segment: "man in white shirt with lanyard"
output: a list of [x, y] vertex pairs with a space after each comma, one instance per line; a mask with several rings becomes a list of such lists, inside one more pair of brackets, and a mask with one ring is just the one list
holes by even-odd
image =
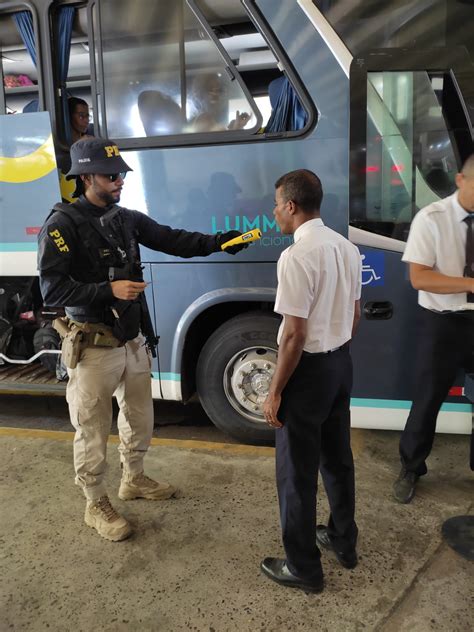
[[401, 471], [393, 487], [394, 498], [401, 503], [409, 503], [413, 498], [418, 478], [427, 473], [426, 460], [432, 448], [438, 412], [452, 385], [459, 367], [470, 370], [474, 345], [474, 239], [472, 222], [474, 218], [474, 153], [466, 161], [461, 172], [456, 175], [457, 192], [420, 210], [413, 220], [403, 260], [409, 263], [411, 285], [418, 291], [419, 314], [418, 361], [413, 404], [400, 443]]
[[[283, 316], [278, 336], [279, 351], [277, 365], [264, 407], [266, 422], [276, 429], [276, 473], [283, 541], [287, 559], [265, 558], [261, 565], [262, 572], [279, 584], [300, 588], [309, 592], [323, 591], [323, 573], [317, 543], [335, 553], [340, 563], [348, 569], [357, 565], [356, 543], [358, 530], [354, 518], [355, 503], [353, 458], [350, 443], [350, 396], [352, 385], [352, 363], [348, 345], [360, 317], [361, 261], [358, 249], [346, 239], [323, 224], [319, 211], [323, 194], [320, 180], [313, 172], [304, 169], [291, 172], [281, 177], [275, 184], [276, 196], [274, 215], [283, 234], [294, 234], [294, 243], [282, 253], [278, 263], [278, 286], [275, 311]], [[331, 510], [328, 526], [316, 526], [316, 494], [319, 468], [325, 485]]]

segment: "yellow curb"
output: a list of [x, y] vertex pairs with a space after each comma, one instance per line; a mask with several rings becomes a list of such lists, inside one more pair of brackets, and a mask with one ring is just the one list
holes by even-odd
[[[228, 454], [252, 456], [274, 456], [275, 451], [273, 447], [254, 446], [238, 444], [230, 444], [193, 440], [164, 439], [151, 438], [151, 446], [171, 447], [181, 449], [211, 451], [222, 452]], [[63, 441], [72, 442], [74, 436], [74, 432], [62, 431], [55, 431], [36, 429], [26, 429], [20, 428], [2, 427], [0, 430], [0, 436], [7, 436], [19, 438], [46, 439], [57, 441]], [[109, 438], [109, 442], [115, 444], [119, 444], [119, 437], [112, 434]]]

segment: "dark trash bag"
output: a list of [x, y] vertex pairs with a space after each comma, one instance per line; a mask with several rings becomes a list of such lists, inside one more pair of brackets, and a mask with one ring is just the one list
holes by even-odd
[[13, 328], [11, 324], [8, 320], [1, 316], [0, 317], [0, 353], [6, 354], [7, 349], [12, 335]]
[[8, 306], [8, 295], [4, 288], [0, 288], [0, 353], [6, 354], [7, 349], [11, 338], [13, 329], [12, 324], [8, 318], [7, 308]]
[[[33, 344], [35, 354], [42, 350], [60, 350], [60, 338], [56, 330], [52, 327], [51, 323], [46, 322], [34, 333]], [[39, 358], [42, 365], [49, 371], [54, 374], [56, 373], [58, 354], [44, 354]]]

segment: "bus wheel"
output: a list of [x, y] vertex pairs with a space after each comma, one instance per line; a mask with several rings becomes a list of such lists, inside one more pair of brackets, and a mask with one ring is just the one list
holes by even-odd
[[203, 407], [210, 418], [217, 427], [234, 438], [247, 443], [265, 443], [272, 442], [274, 438], [274, 431], [266, 425], [263, 415], [263, 406], [276, 365], [276, 337], [280, 320], [271, 315], [260, 312], [250, 312], [231, 319], [218, 328], [207, 341], [201, 352], [197, 367], [197, 390]]

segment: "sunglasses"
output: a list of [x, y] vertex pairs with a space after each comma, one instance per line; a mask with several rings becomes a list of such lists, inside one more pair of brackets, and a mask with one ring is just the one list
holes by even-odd
[[102, 176], [103, 177], [107, 179], [111, 182], [117, 181], [120, 177], [123, 181], [124, 180], [127, 174], [127, 172], [118, 172], [120, 173], [110, 174], [101, 174]]

